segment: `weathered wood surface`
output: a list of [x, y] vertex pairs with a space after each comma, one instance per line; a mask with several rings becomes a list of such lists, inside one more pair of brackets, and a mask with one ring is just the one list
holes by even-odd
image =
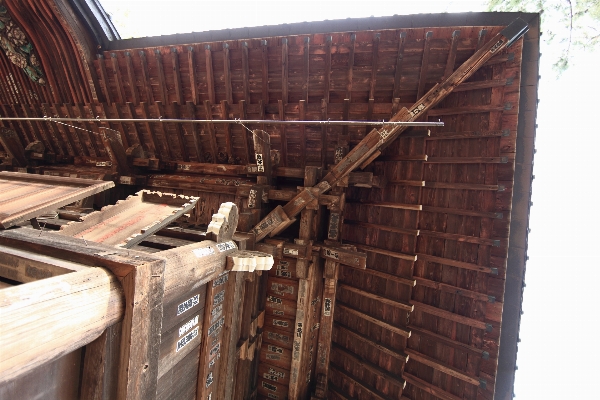
[[10, 172], [0, 172], [0, 205], [2, 206], [0, 214], [0, 227], [5, 229], [18, 223], [41, 215], [45, 213], [108, 189], [115, 186], [113, 182], [100, 182], [76, 178], [63, 179], [50, 176], [44, 176]]

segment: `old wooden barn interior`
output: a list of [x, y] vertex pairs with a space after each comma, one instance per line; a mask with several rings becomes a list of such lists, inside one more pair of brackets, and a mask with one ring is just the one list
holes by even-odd
[[0, 158], [0, 390], [0, 399], [361, 399], [512, 399], [524, 277], [534, 148], [539, 56], [539, 14], [496, 13], [431, 14], [303, 23], [122, 40], [101, 7], [91, 0], [0, 1]]

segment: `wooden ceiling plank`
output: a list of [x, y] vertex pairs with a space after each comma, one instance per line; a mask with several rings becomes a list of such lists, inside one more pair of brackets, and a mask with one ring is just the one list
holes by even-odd
[[351, 100], [351, 96], [353, 85], [353, 76], [354, 62], [354, 58], [356, 39], [356, 34], [352, 33], [350, 37], [349, 52], [347, 70], [347, 82], [345, 99]]
[[145, 102], [150, 103], [155, 100], [154, 97], [150, 80], [148, 65], [147, 57], [144, 51], [139, 51], [139, 56], [140, 58], [143, 86], [146, 96]]
[[289, 51], [288, 44], [288, 38], [281, 38], [281, 56], [282, 76], [281, 80], [282, 84], [282, 99], [284, 107], [288, 103], [289, 97], [288, 77], [289, 71], [289, 59], [288, 55]]
[[410, 330], [409, 330], [404, 327], [399, 327], [392, 325], [388, 323], [372, 317], [360, 311], [354, 309], [340, 302], [336, 302], [336, 307], [342, 311], [346, 312], [367, 321], [383, 328], [396, 334], [400, 335], [404, 337], [409, 338], [411, 334]]
[[325, 99], [326, 103], [329, 103], [330, 97], [330, 87], [332, 56], [331, 57], [332, 45], [332, 36], [328, 35], [326, 38], [325, 49], [325, 60], [324, 83], [324, 94], [323, 98]]
[[377, 301], [380, 303], [389, 305], [396, 308], [411, 312], [414, 310], [414, 306], [407, 303], [406, 302], [396, 301], [371, 293], [370, 292], [341, 283], [339, 283], [338, 287], [358, 295], [364, 297]]
[[[209, 123], [206, 124], [207, 132], [209, 138], [210, 146], [211, 162], [217, 163], [217, 156], [218, 150], [216, 138], [216, 133], [214, 125], [215, 124]], [[207, 120], [212, 120], [212, 106], [210, 100], [205, 100], [204, 104], [205, 118]], [[214, 96], [214, 85], [213, 87], [213, 98]], [[210, 48], [208, 50], [210, 53]], [[208, 60], [207, 63], [208, 66]], [[211, 63], [212, 66], [212, 60]], [[212, 77], [212, 71], [211, 74]]]
[[197, 84], [196, 67], [197, 67], [196, 62], [194, 55], [194, 46], [188, 46], [188, 50], [187, 54], [189, 77], [192, 102], [194, 105], [198, 104], [199, 98], [198, 88]]
[[[28, 125], [25, 121], [17, 121], [17, 125], [18, 124], [20, 128], [18, 132], [22, 134], [26, 137], [28, 142], [31, 143], [37, 140], [35, 136], [31, 131], [30, 127]], [[15, 117], [22, 117], [19, 112], [19, 109], [17, 108], [17, 104], [10, 104], [9, 107], [11, 109], [12, 113]], [[20, 104], [24, 104], [26, 103], [22, 103]]]
[[[70, 131], [65, 125], [61, 124], [57, 124], [55, 125], [61, 133], [61, 135], [72, 151], [70, 152], [72, 156], [84, 155], [79, 148], [78, 150], [74, 140]], [[61, 110], [61, 105], [57, 103], [52, 105], [53, 109], [52, 111], [55, 116], [59, 117]]]
[[408, 373], [403, 373], [403, 378], [410, 384], [422, 390], [431, 395], [443, 400], [462, 400], [462, 399], [445, 391], [441, 388], [433, 385]]
[[375, 91], [377, 74], [378, 64], [379, 48], [381, 33], [375, 33], [372, 42], [372, 56], [371, 75], [370, 82], [369, 99], [375, 99]]
[[[224, 163], [234, 164], [235, 162], [233, 151], [232, 141], [231, 124], [224, 124], [225, 137], [225, 141], [226, 159]], [[220, 104], [221, 115], [221, 119], [225, 120], [229, 119], [229, 104], [227, 100], [222, 100]]]
[[119, 66], [118, 57], [117, 53], [110, 53], [112, 67], [113, 69], [113, 75], [117, 91], [118, 99], [120, 103], [124, 103], [127, 99], [124, 90], [123, 80]]
[[137, 106], [140, 100], [139, 98], [139, 94], [137, 89], [136, 78], [132, 60], [131, 58], [131, 54], [129, 51], [124, 53], [125, 57], [126, 64], [129, 83], [130, 88], [132, 96], [132, 102]]
[[232, 86], [231, 79], [230, 51], [228, 43], [223, 43], [223, 57], [224, 67], [223, 65], [224, 73], [224, 81], [225, 85], [226, 99], [229, 104], [233, 104]]
[[[203, 160], [203, 153], [201, 140], [200, 135], [198, 128], [198, 124], [192, 123], [188, 125], [191, 132], [194, 144], [194, 147], [196, 155], [196, 161], [200, 164]], [[187, 115], [188, 119], [196, 119], [196, 107], [194, 102], [187, 101], [186, 105], [187, 111]]]
[[405, 363], [409, 360], [409, 356], [401, 350], [392, 349], [386, 346], [380, 342], [376, 342], [372, 340], [367, 336], [363, 335], [356, 331], [336, 321], [333, 328], [336, 334], [335, 337], [341, 332], [348, 336], [352, 337], [353, 339], [372, 347], [377, 350], [387, 355], [399, 360], [404, 363]]
[[446, 374], [454, 377], [468, 383], [476, 386], [480, 386], [480, 380], [467, 374], [459, 369], [445, 364], [438, 360], [434, 358], [418, 352], [412, 349], [407, 348], [406, 350], [407, 354], [411, 357], [411, 361], [413, 360], [433, 368]]
[[[48, 136], [48, 132], [43, 127], [39, 121], [32, 121], [31, 124], [36, 139], [43, 142], [47, 150], [53, 153], [58, 154], [54, 145]], [[33, 106], [33, 112], [29, 105], [26, 105], [23, 104], [22, 107], [25, 117], [30, 118], [35, 118], [39, 117], [35, 106]]]
[[[133, 137], [137, 140], [137, 144], [143, 148], [144, 147], [144, 143], [141, 138], [140, 134], [135, 123], [131, 123], [130, 125], [127, 125], [120, 123], [123, 133], [127, 132], [128, 134], [130, 131], [130, 127], [133, 127]], [[113, 103], [112, 105], [112, 109], [120, 120], [123, 118], [123, 114], [119, 104]], [[133, 113], [132, 118], [135, 118], [135, 113]], [[124, 135], [129, 138], [129, 135]], [[131, 115], [132, 110], [129, 114]], [[128, 109], [129, 111], [129, 106]], [[147, 146], [146, 149], [147, 151]]]
[[[56, 123], [51, 122], [47, 122], [46, 126], [52, 137], [55, 145], [60, 151], [61, 155], [68, 156], [70, 155], [68, 146], [61, 136], [61, 132], [58, 128]], [[42, 112], [44, 116], [51, 116], [54, 114], [52, 110], [52, 106], [47, 103], [42, 103]]]
[[243, 91], [243, 100], [250, 105], [251, 101], [249, 87], [250, 74], [249, 67], [249, 58], [248, 60], [249, 54], [248, 43], [244, 41], [241, 45], [242, 55], [242, 69]]
[[454, 189], [465, 190], [482, 190], [499, 191], [504, 188], [500, 185], [473, 184], [465, 183], [456, 183], [438, 182], [434, 182], [428, 181], [424, 182], [424, 186], [430, 188]]
[[416, 204], [406, 204], [390, 202], [369, 202], [363, 201], [357, 202], [347, 201], [347, 203], [352, 204], [360, 204], [368, 206], [382, 207], [386, 208], [401, 209], [407, 210], [418, 211], [422, 210], [424, 206]]
[[176, 102], [180, 105], [184, 104], [183, 94], [182, 87], [182, 82], [180, 70], [179, 54], [176, 47], [171, 48], [171, 53], [172, 67], [174, 79], [174, 83]]
[[[471, 236], [458, 234], [453, 234], [449, 233], [426, 230], [421, 229], [420, 232], [421, 235], [435, 237], [439, 238], [452, 240], [483, 245], [487, 245], [497, 247], [500, 245], [500, 241], [495, 239], [490, 239]], [[486, 268], [480, 266], [478, 268]], [[490, 268], [490, 273], [493, 273]]]
[[113, 102], [111, 98], [110, 92], [110, 88], [106, 70], [106, 66], [104, 56], [101, 54], [97, 54], [98, 66], [99, 66], [101, 81], [102, 79], [102, 90], [106, 100], [109, 104]]
[[508, 161], [507, 157], [431, 157], [425, 162], [430, 163], [458, 164], [494, 164], [507, 163]]
[[458, 45], [459, 40], [460, 36], [460, 30], [455, 30], [452, 35], [452, 38], [449, 52], [445, 68], [445, 71], [442, 79], [446, 79], [448, 77], [453, 73], [455, 64]]
[[[182, 159], [187, 162], [191, 161], [190, 160], [190, 156], [186, 146], [185, 135], [182, 126], [182, 124], [178, 123], [173, 123], [179, 143], [181, 154]], [[181, 118], [180, 111], [180, 105], [176, 102], [172, 102], [170, 105], [170, 110], [171, 118], [179, 119]]]
[[335, 352], [337, 352], [350, 361], [350, 363], [363, 369], [378, 377], [380, 377], [386, 381], [391, 383], [401, 389], [405, 389], [406, 383], [402, 378], [394, 376], [392, 372], [384, 369], [355, 354], [338, 343], [332, 342], [331, 345]]
[[419, 235], [419, 229], [409, 229], [383, 225], [364, 222], [360, 221], [345, 219], [344, 222], [345, 224], [352, 225], [360, 226], [366, 228], [374, 229], [391, 232], [398, 233], [406, 235], [417, 236]]
[[160, 49], [155, 49], [154, 54], [155, 52], [155, 57], [157, 68], [157, 77], [159, 84], [160, 101], [164, 104], [168, 103], [167, 102], [168, 91], [165, 80], [165, 76], [162, 55]]
[[467, 91], [471, 90], [484, 89], [498, 87], [507, 86], [512, 84], [514, 80], [511, 78], [507, 79], [494, 79], [482, 81], [470, 82], [463, 83], [453, 90], [456, 92]]
[[365, 392], [369, 394], [371, 399], [380, 400], [386, 400], [386, 398], [376, 392], [375, 389], [367, 387], [356, 378], [351, 375], [342, 367], [335, 364], [331, 362], [330, 367], [335, 371], [342, 375], [345, 379], [351, 382], [361, 390], [361, 392]]
[[417, 94], [417, 99], [420, 99], [424, 93], [427, 76], [427, 72], [429, 65], [430, 50], [431, 46], [431, 42], [433, 35], [433, 31], [428, 31], [425, 35], [423, 53], [422, 62], [421, 64], [419, 80]]

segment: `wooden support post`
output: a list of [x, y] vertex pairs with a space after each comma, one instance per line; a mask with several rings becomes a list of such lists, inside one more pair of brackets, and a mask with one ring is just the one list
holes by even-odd
[[330, 96], [330, 88], [332, 56], [331, 54], [332, 48], [332, 36], [328, 35], [326, 36], [325, 51], [325, 66], [324, 77], [323, 98], [328, 105]]
[[194, 105], [198, 104], [199, 100], [198, 91], [196, 71], [196, 62], [194, 54], [194, 46], [188, 46], [187, 58], [188, 60], [188, 66], [190, 85], [191, 95], [192, 101], [191, 101]]
[[[241, 45], [242, 55], [242, 69], [243, 91], [243, 99], [246, 103], [250, 103], [249, 80], [250, 75], [249, 71], [248, 48], [248, 43], [244, 41]], [[245, 119], [245, 117], [241, 117], [241, 119]]]

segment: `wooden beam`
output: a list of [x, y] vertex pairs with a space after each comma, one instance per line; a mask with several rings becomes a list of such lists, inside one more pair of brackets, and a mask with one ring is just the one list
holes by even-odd
[[492, 191], [496, 191], [503, 190], [503, 186], [501, 185], [472, 184], [464, 183], [457, 183], [435, 182], [428, 181], [421, 185], [429, 188], [444, 189], [472, 190]]
[[[184, 161], [188, 162], [190, 161], [190, 157], [188, 153], [185, 138], [184, 132], [182, 128], [182, 124], [174, 123], [174, 125], [180, 148], [181, 156]], [[178, 119], [182, 118], [179, 111], [180, 107], [176, 102], [172, 102], [170, 106], [170, 113], [172, 118]]]
[[139, 51], [139, 55], [140, 59], [142, 76], [143, 86], [146, 96], [145, 101], [149, 103], [155, 100], [153, 95], [152, 88], [150, 81], [150, 79], [147, 59], [144, 51]]
[[343, 283], [339, 283], [338, 287], [344, 290], [363, 297], [378, 301], [380, 303], [388, 305], [397, 308], [410, 312], [414, 311], [414, 306], [405, 302], [397, 301], [392, 300], [369, 292]]
[[483, 350], [467, 344], [451, 339], [447, 337], [430, 331], [424, 328], [413, 325], [409, 325], [409, 327], [414, 334], [418, 334], [420, 336], [424, 336], [432, 340], [436, 341], [460, 351], [466, 352], [477, 357], [481, 357], [485, 359], [489, 359], [489, 353]]
[[[73, 156], [81, 155], [85, 155], [82, 150], [78, 148], [69, 129], [68, 129], [62, 124], [55, 125], [63, 137], [63, 140], [65, 140], [70, 148]], [[53, 112], [55, 116], [60, 116], [61, 106], [60, 104], [53, 104], [54, 111]]]
[[[243, 154], [245, 155], [245, 159], [241, 159], [243, 164], [249, 164], [252, 157], [250, 152], [250, 148], [248, 144], [248, 139], [250, 132], [242, 125], [242, 135], [241, 133], [242, 138]], [[247, 119], [247, 111], [246, 100], [241, 100], [238, 104], [239, 110], [240, 119]]]
[[433, 31], [428, 31], [425, 35], [423, 54], [420, 72], [418, 88], [417, 93], [417, 99], [420, 99], [424, 93], [427, 76], [427, 72], [429, 64], [429, 57], [431, 45], [431, 41], [433, 36]]
[[304, 39], [303, 60], [303, 83], [302, 87], [303, 91], [303, 98], [307, 103], [309, 100], [310, 72], [310, 37], [306, 36]]
[[106, 68], [105, 60], [102, 54], [97, 54], [96, 56], [97, 58], [100, 72], [100, 76], [102, 80], [102, 89], [104, 96], [106, 100], [109, 104], [113, 102], [111, 98], [110, 92], [110, 88], [107, 75]]
[[[217, 156], [218, 150], [216, 138], [216, 133], [214, 125], [215, 124], [209, 123], [206, 124], [207, 133], [209, 137], [210, 146], [211, 162], [217, 163]], [[212, 106], [210, 100], [205, 100], [204, 104], [205, 114], [205, 119], [212, 120]], [[213, 98], [214, 96], [214, 87], [213, 89]]]
[[323, 97], [326, 103], [329, 104], [330, 95], [329, 97], [330, 90], [331, 68], [331, 64], [332, 64], [331, 60], [332, 56], [331, 57], [332, 45], [332, 36], [327, 34], [325, 45], [325, 60], [324, 83], [324, 93]]
[[451, 321], [476, 328], [481, 329], [488, 331], [494, 328], [489, 324], [482, 321], [467, 317], [429, 305], [413, 300], [410, 301], [415, 307], [415, 311], [418, 311], [426, 313], [450, 320]]
[[338, 373], [342, 375], [344, 379], [351, 382], [354, 386], [358, 387], [361, 391], [367, 393], [370, 399], [381, 400], [386, 400], [386, 398], [376, 392], [374, 388], [367, 387], [356, 378], [349, 374], [344, 368], [333, 363], [330, 363], [330, 368], [331, 368]]
[[416, 281], [414, 279], [410, 279], [401, 277], [391, 274], [368, 268], [359, 272], [363, 272], [375, 276], [394, 282], [409, 286], [409, 287], [413, 287], [416, 285]]
[[[131, 142], [127, 133], [129, 132], [129, 127], [119, 121], [118, 126], [119, 126], [124, 145], [129, 142], [128, 148], [135, 144], [142, 146], [142, 141], [138, 132], [135, 124], [130, 124], [134, 127], [133, 132], [136, 143], [131, 143]], [[112, 111], [114, 112], [119, 119], [123, 118], [121, 110], [119, 105], [114, 102], [111, 106]], [[103, 112], [108, 116], [109, 114], [105, 111], [109, 111], [103, 107]]]
[[131, 53], [128, 51], [124, 53], [125, 55], [126, 66], [127, 68], [128, 81], [132, 96], [132, 102], [136, 105], [138, 105], [140, 101], [139, 95], [137, 90], [136, 79], [135, 73], [131, 57]]
[[[139, 134], [136, 129], [137, 136], [140, 138], [140, 143], [146, 144], [148, 152], [153, 158], [160, 154], [161, 158], [166, 158], [172, 159], [170, 154], [166, 157], [162, 153], [158, 147], [158, 139], [154, 130], [151, 123], [146, 122], [144, 124], [148, 134], [150, 141], [142, 141]], [[140, 103], [141, 117], [145, 119], [149, 118], [150, 110], [149, 112], [148, 103], [142, 102]], [[132, 103], [127, 103], [131, 116], [131, 118], [135, 118], [135, 110]], [[168, 140], [165, 136], [165, 139], [168, 144]], [[162, 123], [159, 127], [162, 128]], [[169, 149], [169, 154], [170, 152], [170, 148], [167, 146]], [[133, 125], [135, 126], [135, 122]]]
[[372, 55], [371, 74], [369, 95], [369, 99], [375, 99], [375, 90], [378, 66], [379, 46], [381, 34], [376, 32], [372, 40]]
[[[379, 248], [370, 246], [363, 244], [344, 240], [344, 244], [347, 244], [355, 246], [359, 249], [365, 251], [388, 256], [395, 258], [409, 261], [413, 261], [413, 262], [417, 260], [417, 256], [409, 254], [401, 253]], [[414, 286], [414, 282], [410, 285]]]
[[460, 400], [462, 399], [436, 386], [419, 378], [408, 373], [404, 372], [403, 375], [404, 379], [410, 384], [422, 390], [427, 393], [436, 397], [443, 400]]
[[458, 164], [490, 164], [507, 163], [509, 158], [505, 157], [431, 157], [425, 162], [430, 163]]
[[359, 204], [369, 206], [388, 208], [399, 209], [418, 211], [422, 210], [424, 206], [416, 204], [406, 204], [390, 202], [362, 202], [364, 201], [356, 202], [351, 202], [347, 201], [347, 203], [352, 204]]
[[404, 52], [406, 37], [406, 32], [400, 32], [398, 40], [398, 50], [396, 58], [396, 62], [394, 79], [394, 83], [393, 98], [400, 98], [400, 94], [402, 71], [403, 62], [404, 56]]
[[180, 71], [179, 54], [178, 56], [177, 48], [173, 47], [171, 50], [172, 69], [174, 78], [174, 82], [175, 94], [176, 101], [179, 105], [183, 105], [184, 103], [183, 95], [182, 90], [182, 83]]
[[108, 155], [119, 174], [124, 175], [131, 175], [132, 172], [128, 164], [126, 150], [121, 142], [117, 132], [109, 129], [104, 129], [100, 134], [100, 136], [104, 145]]
[[356, 34], [352, 33], [350, 37], [350, 44], [348, 45], [349, 49], [348, 61], [347, 72], [347, 79], [346, 92], [345, 99], [351, 100], [353, 81], [354, 58], [356, 38]]
[[[86, 130], [85, 134], [91, 146], [90, 150], [91, 155], [99, 157], [100, 155], [100, 149], [97, 142], [96, 137], [98, 133], [93, 131], [93, 126], [89, 123], [84, 121], [83, 124]], [[74, 108], [78, 115], [78, 118], [92, 118], [96, 117], [93, 114], [89, 115], [85, 115], [85, 108], [79, 104], [75, 104]]]
[[470, 210], [451, 208], [438, 207], [428, 206], [423, 206], [422, 211], [428, 212], [439, 213], [451, 214], [456, 215], [461, 215], [486, 218], [503, 219], [503, 213], [499, 212], [478, 211], [474, 210]]
[[[242, 67], [243, 99], [246, 103], [250, 103], [251, 101], [249, 87], [250, 72], [249, 71], [249, 58], [248, 60], [249, 54], [248, 43], [244, 41], [241, 45], [242, 57]], [[245, 117], [240, 118], [245, 120]]]
[[[86, 345], [94, 340], [108, 327], [122, 319], [125, 313], [125, 303], [120, 283], [113, 274], [101, 268], [87, 268], [79, 271], [1, 290], [0, 295], [0, 313], [2, 317], [2, 329], [3, 333], [0, 337], [0, 345], [3, 350], [0, 354], [0, 382], [6, 382], [62, 355]], [[53, 328], [50, 331], [39, 329], [40, 326]]]
[[402, 336], [408, 338], [411, 336], [410, 330], [404, 327], [399, 327], [392, 325], [388, 323], [372, 317], [362, 312], [349, 307], [338, 301], [336, 305], [340, 310], [360, 318], [381, 327], [394, 333]]
[[407, 347], [406, 352], [412, 358], [410, 359], [433, 368], [437, 370], [461, 380], [468, 383], [479, 387], [481, 383], [479, 379], [473, 377], [462, 371], [457, 368], [447, 365], [434, 358], [427, 356]]
[[427, 254], [419, 253], [417, 255], [419, 259], [423, 261], [436, 263], [474, 271], [492, 274], [496, 275], [498, 273], [497, 268], [494, 268], [486, 266], [482, 266], [475, 264], [446, 258], [433, 256]]
[[284, 107], [288, 103], [289, 97], [288, 90], [289, 92], [288, 83], [288, 75], [289, 71], [288, 56], [288, 38], [281, 38], [281, 57], [282, 73], [281, 71], [282, 76], [281, 80], [282, 90], [282, 100]]
[[[234, 159], [232, 142], [231, 125], [226, 123], [224, 126], [225, 144], [226, 158], [227, 158], [225, 162], [231, 164], [235, 164], [235, 159]], [[227, 100], [222, 100], [220, 104], [221, 114], [221, 119], [225, 120], [229, 119], [229, 104]]]
[[[194, 123], [189, 124], [189, 128], [191, 132], [194, 144], [194, 148], [196, 155], [196, 161], [200, 164], [203, 160], [203, 152], [200, 134], [198, 129], [198, 125]], [[190, 119], [196, 119], [196, 107], [194, 102], [187, 101], [186, 105], [188, 117]]]
[[443, 283], [428, 279], [414, 276], [414, 278], [419, 286], [429, 287], [443, 292], [452, 294], [471, 298], [478, 301], [495, 302], [495, 297], [482, 293], [477, 292]]
[[[64, 124], [67, 125], [66, 131], [71, 133], [72, 137], [76, 138], [81, 152], [80, 154], [84, 156], [90, 156], [90, 150], [87, 146], [83, 138], [83, 130], [78, 128], [73, 122], [73, 125], [69, 124]], [[66, 103], [62, 106], [64, 106], [64, 110], [68, 118], [73, 118], [74, 114], [71, 104]]]
[[192, 103], [196, 106], [199, 102], [198, 84], [197, 82], [196, 67], [197, 69], [196, 60], [194, 54], [194, 46], [188, 46], [187, 58], [188, 60], [188, 66]]
[[[332, 271], [329, 277], [325, 277], [323, 291], [323, 300], [321, 312], [320, 327], [317, 348], [317, 355], [315, 369], [315, 375], [317, 378], [317, 387], [315, 393], [321, 398], [325, 398], [327, 389], [326, 384], [328, 380], [331, 348], [333, 330], [335, 301], [337, 289], [337, 279], [340, 265], [332, 260], [325, 260], [325, 271]], [[324, 385], [318, 384], [322, 381]]]
[[[424, 230], [420, 229], [420, 235], [434, 237], [443, 239], [454, 240], [460, 242], [475, 243], [473, 244], [487, 245], [496, 247], [500, 246], [500, 241], [495, 239], [490, 239], [464, 235], [458, 234], [454, 234], [442, 232], [437, 232], [428, 230]], [[490, 268], [486, 271], [484, 270], [486, 267], [477, 266], [479, 271], [483, 272], [494, 273], [494, 271]]]
[[168, 91], [165, 80], [165, 76], [162, 57], [161, 51], [158, 48], [154, 50], [157, 67], [157, 76], [159, 85], [160, 101], [164, 104], [166, 104], [168, 100]]
[[119, 103], [123, 103], [127, 101], [127, 99], [125, 94], [123, 82], [119, 65], [117, 53], [110, 53], [113, 70], [113, 74], [117, 91]]
[[[286, 125], [281, 125], [280, 128], [281, 153], [281, 158], [282, 164], [286, 166], [288, 165], [287, 158], [287, 143], [286, 132], [287, 130]], [[285, 105], [282, 100], [278, 101], [279, 116], [279, 120], [284, 121], [286, 120], [285, 113]]]
[[[321, 126], [321, 166], [325, 171], [326, 165], [328, 144], [327, 137], [327, 127], [325, 124]], [[321, 120], [326, 121], [328, 117], [328, 103], [322, 98], [321, 105]]]
[[[306, 165], [306, 159], [307, 155], [306, 150], [306, 125], [300, 125], [300, 138], [299, 136], [300, 144], [300, 154], [301, 166], [303, 169]], [[300, 120], [306, 120], [306, 100], [300, 100], [298, 105], [299, 109], [299, 116]]]
[[460, 30], [455, 30], [452, 35], [452, 39], [450, 48], [447, 60], [444, 74], [443, 79], [445, 79], [451, 75], [454, 70], [454, 67], [456, 58], [457, 50], [460, 34]]
[[[232, 90], [231, 78], [230, 55], [229, 46], [227, 43], [223, 43], [223, 47], [224, 77], [226, 101], [231, 104], [233, 103]], [[228, 126], [230, 125], [225, 125]]]
[[266, 106], [269, 102], [269, 91], [268, 87], [269, 87], [268, 83], [269, 81], [268, 76], [269, 72], [268, 59], [268, 44], [267, 40], [261, 40], [262, 60], [262, 97], [263, 105]]

